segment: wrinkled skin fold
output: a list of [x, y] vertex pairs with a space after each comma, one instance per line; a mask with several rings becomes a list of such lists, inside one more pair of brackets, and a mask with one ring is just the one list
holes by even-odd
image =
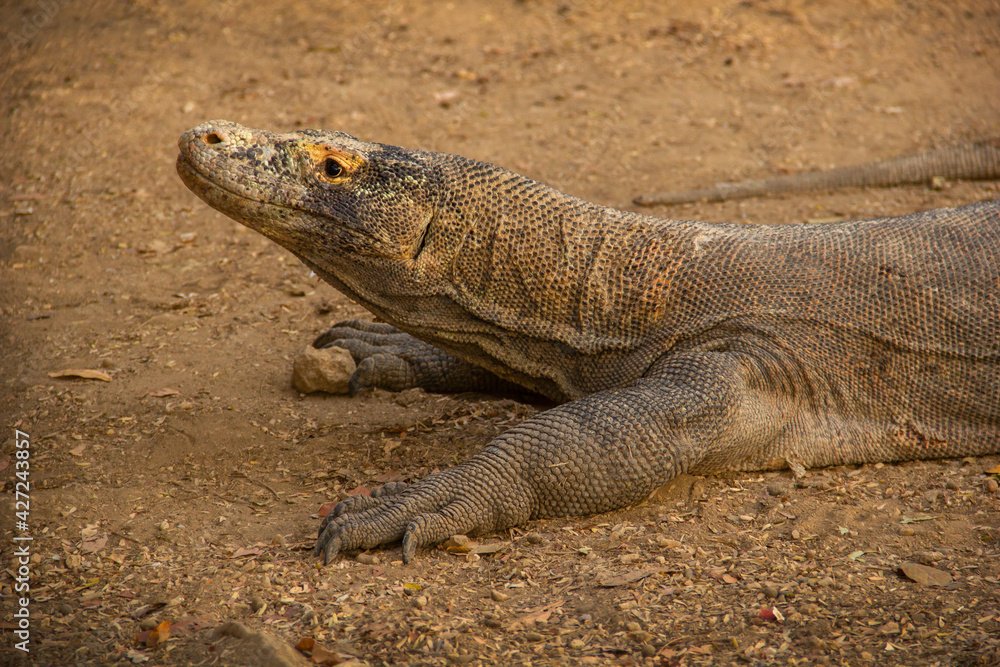
[[497, 531], [538, 518], [603, 512], [638, 502], [679, 473], [814, 467], [1000, 453], [1000, 201], [889, 218], [824, 225], [723, 225], [657, 218], [611, 209], [568, 196], [499, 167], [455, 156], [362, 142], [344, 133], [311, 130], [278, 134], [213, 120], [182, 135], [177, 170], [185, 184], [208, 204], [287, 248], [326, 281], [388, 323], [342, 322], [314, 342], [348, 349], [358, 363], [351, 392], [372, 387], [447, 391], [528, 389], [560, 403], [497, 437], [468, 461], [409, 485], [394, 484], [342, 502], [322, 522], [317, 550], [327, 561], [338, 553], [402, 541], [405, 561], [419, 548], [456, 534]]

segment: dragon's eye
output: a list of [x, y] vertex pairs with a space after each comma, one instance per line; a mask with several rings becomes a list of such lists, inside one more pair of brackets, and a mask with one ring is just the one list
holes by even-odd
[[339, 162], [332, 158], [326, 158], [324, 166], [324, 170], [327, 177], [334, 179], [343, 176], [344, 170]]

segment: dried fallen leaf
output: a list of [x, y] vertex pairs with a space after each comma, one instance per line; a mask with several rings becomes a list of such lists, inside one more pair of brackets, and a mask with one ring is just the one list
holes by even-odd
[[485, 544], [477, 544], [471, 547], [470, 552], [472, 554], [485, 555], [497, 553], [506, 549], [508, 545], [506, 543], [497, 541]]
[[88, 445], [86, 444], [82, 444], [68, 452], [73, 456], [77, 456], [77, 457], [81, 456]]
[[326, 516], [329, 512], [333, 510], [340, 501], [331, 501], [321, 505], [318, 512], [318, 516], [322, 518]]
[[137, 664], [149, 661], [149, 657], [142, 653], [129, 648], [126, 652], [126, 656], [132, 663]]
[[350, 496], [359, 495], [371, 496], [371, 490], [363, 485], [360, 485], [346, 493]]
[[920, 514], [913, 517], [904, 517], [901, 521], [902, 524], [907, 524], [925, 521], [928, 521], [940, 518], [940, 515], [934, 515]]
[[443, 547], [449, 552], [455, 554], [465, 554], [470, 552], [472, 547], [475, 543], [467, 535], [454, 535], [443, 543]]
[[952, 576], [947, 572], [940, 569], [911, 562], [906, 562], [899, 567], [898, 572], [909, 579], [925, 586], [943, 586], [952, 583]]
[[1000, 465], [998, 465], [993, 468], [989, 470], [986, 471], [986, 474], [1000, 474]]
[[848, 555], [848, 559], [853, 561], [857, 561], [860, 557], [864, 555], [866, 552], [862, 550], [858, 550], [860, 551], [855, 551]]
[[145, 605], [131, 612], [130, 616], [134, 619], [138, 620], [166, 606], [166, 602], [157, 602], [157, 603]]
[[625, 585], [641, 580], [649, 576], [663, 572], [665, 568], [661, 566], [640, 568], [621, 575], [604, 578], [598, 581], [599, 585], [606, 587], [613, 587]]
[[259, 548], [253, 547], [255, 548], [239, 548], [232, 554], [231, 558], [237, 558], [247, 556], [259, 555], [263, 551]]
[[559, 601], [543, 606], [530, 609], [527, 614], [511, 623], [508, 629], [513, 631], [527, 627], [532, 627], [537, 623], [547, 623], [551, 614], [563, 606], [564, 600]]
[[150, 636], [147, 640], [147, 648], [154, 648], [159, 644], [164, 642], [170, 637], [171, 621], [163, 621], [153, 630]]
[[107, 536], [105, 536], [95, 540], [85, 541], [81, 544], [81, 550], [90, 553], [95, 553], [103, 548], [106, 544], [108, 540]]
[[310, 662], [317, 665], [328, 666], [333, 666], [352, 661], [354, 660], [354, 656], [329, 651], [311, 637], [303, 637], [296, 646], [296, 649], [310, 658]]
[[765, 621], [772, 622], [780, 622], [784, 620], [783, 614], [775, 607], [764, 608], [759, 611], [757, 615], [760, 618]]
[[180, 393], [178, 390], [170, 388], [164, 388], [162, 389], [156, 390], [148, 393], [149, 396], [156, 397], [165, 397], [175, 395], [179, 395]]
[[94, 369], [66, 369], [58, 371], [52, 371], [48, 372], [48, 376], [54, 378], [71, 378], [90, 379], [111, 382], [112, 378], [106, 373], [102, 371]]

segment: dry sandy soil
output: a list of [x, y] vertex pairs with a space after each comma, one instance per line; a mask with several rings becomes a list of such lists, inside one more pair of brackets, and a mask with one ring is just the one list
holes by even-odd
[[[184, 129], [214, 117], [277, 130], [312, 127], [344, 130], [364, 139], [456, 153], [495, 162], [587, 199], [626, 208], [639, 192], [846, 164], [1000, 134], [1000, 6], [995, 2], [601, 2], [558, 1], [419, 3], [41, 0], [0, 6], [0, 253], [2, 472], [2, 664], [104, 664], [451, 664], [574, 665], [826, 664], [985, 665], [1000, 662], [1000, 499], [991, 470], [1000, 457], [815, 470], [797, 481], [788, 472], [680, 479], [639, 507], [602, 516], [546, 521], [479, 540], [492, 554], [427, 550], [403, 567], [398, 545], [320, 566], [311, 551], [322, 503], [391, 479], [414, 479], [468, 457], [495, 434], [546, 406], [520, 397], [376, 393], [366, 397], [299, 395], [290, 385], [290, 359], [329, 323], [364, 312], [308, 273], [289, 253], [202, 205], [175, 176], [176, 139]], [[999, 197], [997, 183], [950, 183], [939, 189], [860, 190], [660, 209], [673, 217], [777, 223], [887, 215]], [[15, 650], [17, 564], [15, 535], [30, 541], [30, 654]], [[15, 528], [16, 428], [30, 435], [28, 531]], [[915, 562], [936, 568], [944, 585], [924, 585], [899, 574], [900, 566]], [[51, 377], [64, 369], [96, 369], [111, 381]], [[304, 638], [314, 639], [311, 658], [290, 648]]]

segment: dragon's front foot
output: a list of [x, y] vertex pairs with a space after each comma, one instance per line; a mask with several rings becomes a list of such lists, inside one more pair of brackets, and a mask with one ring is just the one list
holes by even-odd
[[484, 461], [475, 458], [459, 466], [432, 474], [413, 485], [391, 484], [376, 489], [371, 496], [353, 496], [339, 503], [322, 521], [315, 553], [327, 563], [338, 553], [359, 549], [367, 549], [402, 540], [402, 554], [405, 564], [412, 559], [417, 548], [437, 543], [457, 534], [480, 533], [502, 529], [525, 522], [530, 516], [530, 499], [513, 491]]

